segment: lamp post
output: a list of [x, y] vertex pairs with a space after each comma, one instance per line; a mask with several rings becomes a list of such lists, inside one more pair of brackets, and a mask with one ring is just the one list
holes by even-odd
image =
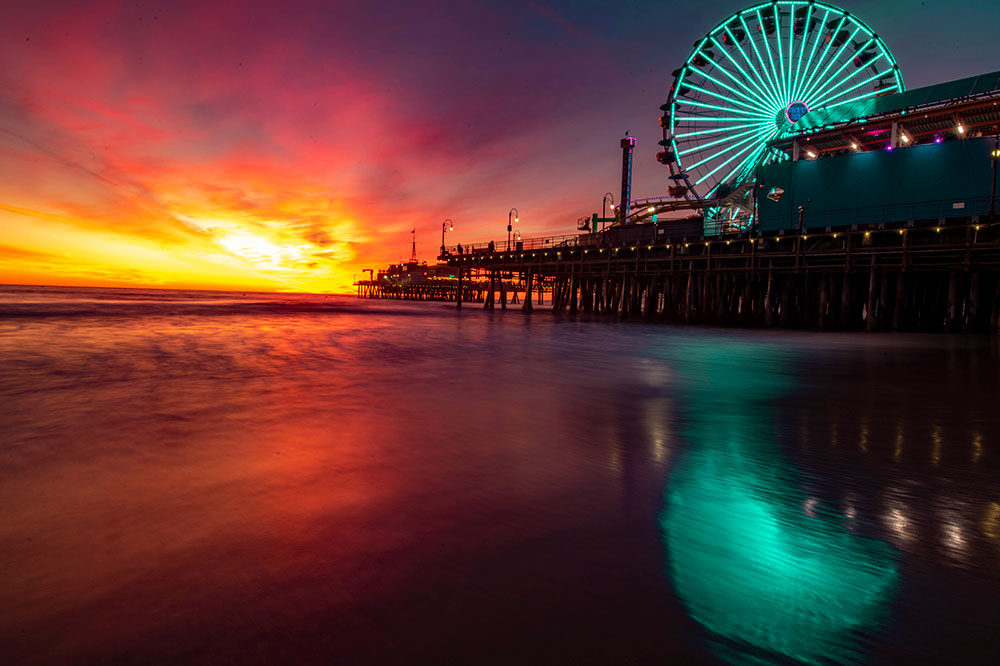
[[507, 230], [508, 234], [507, 245], [507, 251], [510, 251], [511, 247], [512, 218], [514, 222], [518, 222], [518, 212], [516, 208], [511, 208], [508, 214], [508, 221]]
[[521, 241], [521, 237], [520, 233], [518, 229], [513, 230], [513, 234], [515, 245], [515, 249], [518, 249], [517, 244]]
[[453, 222], [450, 218], [446, 218], [442, 223], [442, 235], [441, 250], [441, 254], [444, 255], [445, 251], [445, 241], [444, 243], [446, 229], [448, 231], [453, 231], [454, 229]]
[[606, 218], [606, 214], [605, 209], [607, 202], [610, 199], [612, 206], [612, 211], [614, 211], [614, 198], [613, 193], [607, 192], [602, 199], [602, 218]]
[[992, 152], [992, 182], [990, 206], [988, 216], [992, 219], [996, 214], [996, 195], [997, 173], [997, 164], [1000, 157], [1000, 128], [998, 128], [996, 133], [994, 150]]

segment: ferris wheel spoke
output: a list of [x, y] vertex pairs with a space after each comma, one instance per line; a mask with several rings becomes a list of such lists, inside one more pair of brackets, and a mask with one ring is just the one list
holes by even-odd
[[764, 43], [764, 50], [767, 55], [770, 67], [768, 70], [771, 74], [773, 78], [775, 86], [775, 92], [780, 100], [781, 94], [781, 89], [778, 75], [775, 71], [775, 64], [773, 56], [771, 52], [770, 44], [764, 29], [764, 23], [759, 8], [756, 12], [758, 23]]
[[691, 100], [685, 100], [677, 104], [681, 105], [685, 105], [721, 111], [751, 118], [763, 120], [770, 116], [759, 111], [749, 112], [743, 111], [729, 107], [725, 107], [713, 104], [709, 104]]
[[[835, 79], [844, 69], [852, 63], [852, 59], [847, 57], [834, 74], [828, 75], [830, 68], [838, 62], [841, 55], [848, 45], [853, 42], [854, 37], [860, 29], [859, 26], [848, 40], [843, 43], [821, 72], [812, 77], [804, 94], [811, 96], [817, 87], [824, 85], [824, 82], [828, 82]], [[860, 48], [856, 50], [861, 52], [871, 44], [873, 40], [869, 40]]]
[[808, 5], [803, 31], [805, 35], [800, 44], [798, 58], [796, 64], [791, 91], [793, 100], [800, 99], [798, 96], [799, 88], [799, 82], [804, 54], [812, 33], [817, 31], [809, 29], [812, 24], [813, 17], [813, 4]]
[[[829, 100], [829, 96], [837, 92], [850, 92], [863, 85], [880, 78], [884, 78], [892, 74], [894, 67], [889, 65], [885, 70], [865, 79], [860, 83], [855, 84], [848, 88], [841, 90], [839, 89], [855, 80], [855, 75], [851, 75], [844, 79], [836, 78], [844, 68], [843, 65], [840, 71], [834, 74], [825, 86], [819, 87], [811, 94], [815, 99], [827, 99], [821, 103], [825, 104]], [[874, 67], [877, 62], [886, 58], [884, 53], [880, 53], [866, 63], [865, 67], [870, 66]], [[860, 75], [860, 69], [859, 72], [854, 74]], [[845, 65], [852, 62], [848, 61]]]
[[[836, 26], [829, 34], [829, 38], [820, 54], [819, 58], [812, 61], [812, 67], [811, 72], [808, 67], [802, 83], [802, 97], [805, 97], [806, 92], [818, 74], [829, 53], [835, 39], [842, 29], [847, 17], [845, 13], [840, 19]], [[843, 43], [840, 48], [843, 49], [850, 40], [850, 38]], [[834, 61], [837, 59], [835, 55]]]
[[[816, 50], [822, 38], [823, 29], [816, 29], [812, 46], [810, 50], [810, 54], [805, 67], [797, 76], [796, 86], [798, 99], [803, 99], [801, 93], [806, 81], [806, 77], [810, 68], [814, 61]], [[829, 20], [830, 13], [829, 9], [827, 9], [821, 22], [819, 25], [825, 28]], [[827, 48], [830, 45], [828, 41]]]
[[751, 144], [745, 148], [721, 163], [695, 181], [695, 185], [699, 185], [720, 170], [726, 167], [736, 161], [739, 160], [749, 153], [754, 150], [755, 146], [759, 151], [759, 145], [755, 144]]
[[[675, 134], [672, 137], [686, 139], [689, 137], [732, 132], [744, 130], [747, 125], [742, 127], [733, 125], [735, 126], [730, 126], [705, 130], [701, 130], [694, 132], [690, 132]], [[748, 125], [762, 125], [764, 123], [752, 123]]]
[[716, 152], [710, 156], [702, 159], [696, 163], [687, 167], [690, 170], [696, 169], [701, 166], [717, 159], [723, 155], [734, 150], [739, 147], [745, 146], [749, 144], [755, 145], [759, 145], [758, 139], [763, 137], [772, 133], [772, 129], [766, 128], [757, 131], [754, 135], [736, 142]]
[[[768, 81], [767, 87], [770, 89], [770, 95], [777, 107], [781, 105], [777, 95], [778, 87], [772, 77], [772, 69], [766, 66], [758, 48], [756, 42], [745, 19], [741, 13], [740, 18], [741, 24], [746, 34], [759, 64], [759, 70], [764, 72]], [[758, 28], [760, 25], [759, 20], [760, 18], [758, 9], [757, 13], [758, 23]]]
[[[808, 94], [815, 97], [824, 94], [828, 91], [833, 89], [838, 85], [849, 82], [855, 75], [849, 73], [845, 79], [839, 78], [842, 72], [854, 63], [854, 59], [849, 56], [840, 65], [834, 73], [828, 76], [824, 76], [816, 80]], [[863, 53], [871, 46], [876, 43], [873, 37], [860, 46], [854, 51], [857, 53]], [[885, 55], [881, 52], [867, 64], [871, 64], [882, 58]]]
[[762, 145], [756, 150], [748, 156], [728, 173], [718, 180], [720, 183], [727, 182], [731, 177], [742, 169], [745, 169], [756, 162], [767, 147]]
[[[706, 148], [710, 144], [703, 144], [700, 139], [691, 138], [695, 135], [704, 136], [709, 133], [713, 133], [718, 136], [720, 140], [731, 141], [749, 133], [756, 133], [767, 127], [770, 123], [761, 122], [750, 125], [732, 125], [725, 127], [720, 127], [698, 132], [683, 133], [673, 138], [673, 142], [682, 157], [694, 154]], [[692, 149], [688, 150], [689, 145]]]
[[748, 118], [739, 118], [719, 116], [683, 116], [675, 119], [680, 122], [687, 122], [694, 123], [709, 122], [713, 123], [718, 122], [724, 122], [734, 124], [744, 124], [749, 125], [754, 124], [758, 124], [762, 121]]
[[[822, 106], [827, 106], [832, 102], [878, 79], [883, 78], [892, 73], [892, 68], [889, 68], [857, 83], [848, 88], [829, 94], [818, 103]], [[881, 91], [872, 91], [876, 93]]]
[[712, 91], [688, 82], [683, 85], [685, 85], [692, 89], [715, 98], [749, 109], [752, 111], [759, 111], [759, 105], [753, 105], [733, 99], [717, 91]]
[[[763, 131], [759, 126], [733, 135], [724, 137], [704, 144], [697, 144], [697, 149], [685, 152], [682, 156], [692, 156], [705, 151], [709, 148], [718, 145], [722, 143], [731, 142], [739, 138], [750, 136], [753, 138], [760, 134]], [[690, 167], [695, 169], [695, 166]]]
[[724, 73], [729, 80], [735, 85], [739, 87], [745, 94], [754, 100], [758, 104], [766, 105], [765, 100], [758, 96], [746, 83], [746, 73], [736, 66], [744, 78], [740, 78], [719, 63], [715, 63], [715, 69]]
[[775, 26], [774, 32], [775, 48], [778, 58], [778, 67], [777, 74], [781, 81], [781, 88], [782, 98], [787, 98], [787, 85], [784, 79], [785, 74], [784, 69], [784, 62], [781, 38], [780, 17], [778, 10], [778, 5], [775, 3], [772, 7], [772, 12], [774, 16]]
[[[886, 89], [876, 90], [872, 90], [860, 95], [844, 100], [838, 102], [834, 104], [828, 104], [824, 105], [824, 108], [833, 108], [845, 105], [851, 103], [883, 94], [884, 94], [891, 89], [887, 88]], [[898, 92], [899, 90], [898, 84], [894, 84], [891, 90]]]
[[[730, 40], [735, 46], [747, 65], [747, 69], [755, 78], [757, 87], [768, 99], [772, 103], [776, 106], [780, 106], [780, 102], [773, 96], [773, 92], [769, 83], [765, 82], [759, 71], [754, 65], [737, 39], [727, 24], [724, 29]], [[744, 29], [745, 35], [749, 32]]]
[[729, 91], [734, 94], [758, 106], [762, 103], [757, 97], [750, 97], [744, 94], [732, 87], [716, 79], [705, 72], [698, 70], [697, 73], [701, 76], [711, 81], [716, 85]]
[[756, 83], [747, 72], [728, 52], [713, 36], [710, 38], [713, 43], [736, 68], [744, 78], [744, 87], [749, 90], [749, 86], [746, 85], [746, 81], [752, 84], [757, 88], [757, 92], [762, 96], [758, 98], [759, 103], [766, 104], [767, 93], [762, 89], [758, 87]]
[[788, 102], [793, 101], [792, 93], [793, 83], [792, 75], [794, 59], [794, 50], [795, 42], [794, 38], [795, 8], [793, 4], [789, 17], [788, 42], [788, 62], [787, 66], [788, 70], [787, 80]]
[[[845, 69], [853, 64], [853, 59], [849, 58], [840, 65], [836, 72], [824, 78], [815, 84], [808, 94], [811, 96], [817, 96], [820, 94], [824, 94], [840, 85], [846, 84], [853, 77], [849, 76], [845, 79], [839, 79], [840, 75]], [[864, 52], [875, 40], [870, 40], [862, 47], [857, 49], [858, 54]], [[870, 62], [874, 62], [881, 58], [883, 54], [879, 54]]]

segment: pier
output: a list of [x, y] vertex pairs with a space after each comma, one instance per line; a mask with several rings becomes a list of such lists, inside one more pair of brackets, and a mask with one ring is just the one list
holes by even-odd
[[[756, 237], [674, 237], [670, 223], [631, 225], [629, 242], [602, 233], [527, 239], [509, 250], [487, 251], [499, 243], [474, 244], [459, 251], [449, 247], [439, 259], [456, 271], [456, 285], [477, 284], [476, 299], [489, 308], [506, 307], [508, 291], [521, 292], [521, 311], [531, 312], [539, 283], [550, 290], [553, 313], [590, 313], [621, 318], [646, 318], [694, 324], [834, 330], [870, 330], [973, 332], [997, 331], [1000, 305], [1000, 222], [994, 218], [961, 220], [923, 220], [842, 231], [787, 233]], [[460, 307], [467, 291], [456, 292], [454, 298]]]
[[[896, 69], [870, 93], [848, 103], [815, 108], [797, 100], [761, 121], [767, 132], [742, 140], [737, 156], [727, 156], [725, 135], [700, 146], [704, 136], [733, 131], [714, 128], [729, 117], [696, 114], [686, 81], [711, 66], [709, 57], [695, 58], [679, 69], [667, 103], [661, 106], [663, 137], [656, 160], [669, 168], [667, 195], [635, 200], [631, 190], [635, 137], [621, 138], [621, 190], [609, 217], [597, 214], [577, 220], [578, 234], [512, 240], [509, 212], [506, 239], [446, 247], [443, 240], [437, 270], [447, 272], [449, 283], [440, 285], [359, 284], [359, 296], [444, 299], [504, 309], [513, 302], [530, 314], [542, 292], [549, 293], [552, 312], [711, 325], [838, 330], [996, 333], [1000, 324], [1000, 218], [997, 214], [997, 175], [1000, 158], [1000, 71], [904, 92]], [[714, 177], [747, 153], [751, 153], [721, 180]], [[681, 161], [709, 152], [685, 168]]]

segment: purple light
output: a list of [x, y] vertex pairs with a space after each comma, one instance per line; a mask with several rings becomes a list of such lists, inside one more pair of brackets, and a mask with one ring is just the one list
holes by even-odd
[[940, 136], [936, 136], [934, 140], [936, 144], [940, 144], [943, 142], [943, 138]]
[[889, 145], [886, 145], [885, 150], [888, 152], [892, 152], [894, 149], [892, 145], [891, 144], [887, 144]]

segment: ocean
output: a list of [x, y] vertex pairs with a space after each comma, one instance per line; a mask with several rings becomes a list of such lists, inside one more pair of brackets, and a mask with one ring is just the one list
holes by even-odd
[[802, 664], [995, 663], [995, 628], [1000, 622], [1000, 345], [983, 337], [728, 330], [499, 310], [333, 296], [124, 289], [1, 287], [0, 309], [0, 664]]

